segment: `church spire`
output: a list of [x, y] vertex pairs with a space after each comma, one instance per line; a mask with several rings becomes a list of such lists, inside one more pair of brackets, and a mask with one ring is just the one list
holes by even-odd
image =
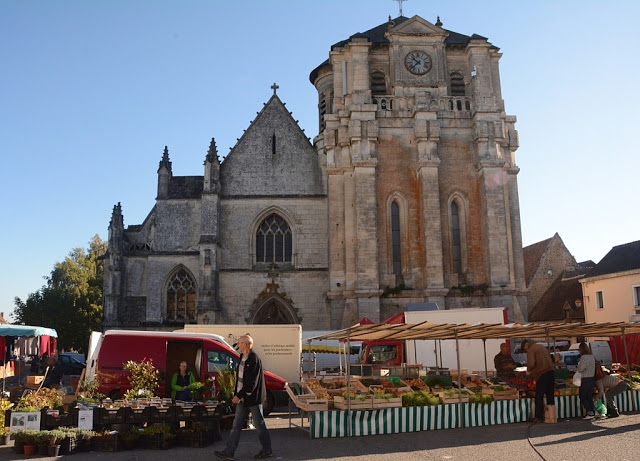
[[169, 153], [168, 148], [169, 147], [165, 146], [162, 159], [159, 163], [159, 167], [158, 172], [160, 172], [160, 171], [163, 167], [167, 169], [168, 173], [171, 174], [172, 172], [172, 164], [170, 160], [169, 159]]
[[212, 138], [208, 152], [205, 159], [204, 165], [205, 167], [203, 192], [208, 193], [218, 193], [220, 189], [219, 181], [220, 165], [216, 147], [215, 138]]
[[121, 204], [119, 201], [113, 208], [111, 219], [109, 224], [110, 228], [114, 227], [115, 228], [124, 228], [122, 210]]
[[208, 152], [206, 157], [205, 162], [215, 163], [220, 164], [217, 151], [217, 147], [215, 142], [215, 138], [212, 138], [211, 141]]
[[169, 192], [169, 186], [172, 175], [172, 165], [169, 159], [169, 154], [167, 145], [165, 146], [162, 159], [159, 163], [158, 174], [158, 178], [157, 199], [163, 199], [168, 198]]

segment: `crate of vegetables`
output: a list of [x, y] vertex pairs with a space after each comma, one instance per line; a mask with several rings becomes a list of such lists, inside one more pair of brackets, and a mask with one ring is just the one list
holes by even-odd
[[493, 392], [494, 400], [508, 400], [520, 398], [519, 397], [518, 389], [505, 386], [493, 386]]
[[411, 387], [399, 378], [393, 377], [386, 378], [380, 378], [384, 390], [387, 392], [396, 393], [410, 392], [412, 390]]
[[466, 392], [460, 391], [456, 389], [448, 389], [443, 392], [442, 399], [443, 404], [462, 403], [469, 403], [470, 394]]
[[350, 405], [350, 409], [369, 409], [373, 408], [373, 403], [371, 395], [361, 394], [353, 394], [349, 396], [349, 395], [334, 396], [334, 404], [335, 408], [340, 409], [348, 409]]
[[372, 404], [373, 408], [387, 408], [402, 407], [402, 398], [392, 394], [378, 393], [372, 394]]
[[410, 386], [412, 390], [429, 390], [429, 388], [423, 380], [418, 378], [414, 378], [416, 379], [405, 379], [404, 382], [409, 386]]

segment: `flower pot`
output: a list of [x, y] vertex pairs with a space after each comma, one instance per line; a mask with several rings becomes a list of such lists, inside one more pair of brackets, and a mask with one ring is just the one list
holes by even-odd
[[41, 456], [48, 456], [48, 445], [44, 444], [45, 445], [38, 445], [38, 455]]
[[22, 442], [15, 442], [14, 447], [14, 453], [19, 454], [24, 454], [24, 442], [20, 441]]
[[7, 445], [9, 444], [10, 436], [11, 435], [7, 434], [5, 435], [0, 435], [0, 445]]
[[27, 445], [25, 444], [23, 448], [24, 452], [24, 455], [35, 455], [37, 451], [37, 445]]
[[51, 445], [53, 446], [48, 446], [48, 456], [51, 457], [55, 457], [59, 456], [60, 446], [61, 445]]

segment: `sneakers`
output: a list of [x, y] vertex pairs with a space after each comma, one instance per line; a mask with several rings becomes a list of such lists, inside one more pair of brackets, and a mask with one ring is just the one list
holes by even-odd
[[221, 451], [214, 451], [214, 455], [218, 458], [226, 460], [234, 461], [234, 455], [229, 453], [225, 450]]
[[582, 418], [585, 420], [591, 420], [595, 418], [595, 415], [592, 413], [588, 413], [587, 415]]
[[267, 452], [263, 450], [260, 450], [260, 452], [254, 456], [254, 459], [264, 459], [272, 457], [272, 453], [271, 452]]

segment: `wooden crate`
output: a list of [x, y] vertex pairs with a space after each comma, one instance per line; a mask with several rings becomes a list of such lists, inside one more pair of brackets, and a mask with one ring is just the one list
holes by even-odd
[[36, 386], [36, 387], [40, 385], [44, 379], [44, 376], [32, 375], [31, 376], [27, 376], [26, 385], [30, 387]]
[[519, 394], [517, 389], [516, 388], [512, 388], [507, 390], [502, 391], [498, 391], [494, 390], [493, 394], [494, 398], [494, 400], [508, 400], [515, 399], [519, 398]]
[[453, 397], [443, 396], [441, 396], [443, 403], [444, 404], [456, 404], [461, 402], [462, 403], [468, 403], [469, 401], [469, 395], [465, 394], [462, 394], [462, 398], [461, 399], [457, 396]]
[[378, 398], [379, 399], [373, 398], [372, 400], [373, 404], [373, 408], [391, 408], [402, 407], [402, 399], [397, 397], [388, 399]]
[[309, 412], [314, 411], [327, 411], [329, 408], [329, 404], [328, 400], [324, 399], [305, 399], [297, 403], [298, 408], [305, 411]]
[[[364, 400], [357, 400], [351, 399], [350, 404], [351, 409], [369, 409], [373, 408], [373, 399], [370, 397]], [[349, 406], [349, 400], [341, 396], [334, 396], [334, 404], [335, 408], [340, 409], [347, 409]]]

